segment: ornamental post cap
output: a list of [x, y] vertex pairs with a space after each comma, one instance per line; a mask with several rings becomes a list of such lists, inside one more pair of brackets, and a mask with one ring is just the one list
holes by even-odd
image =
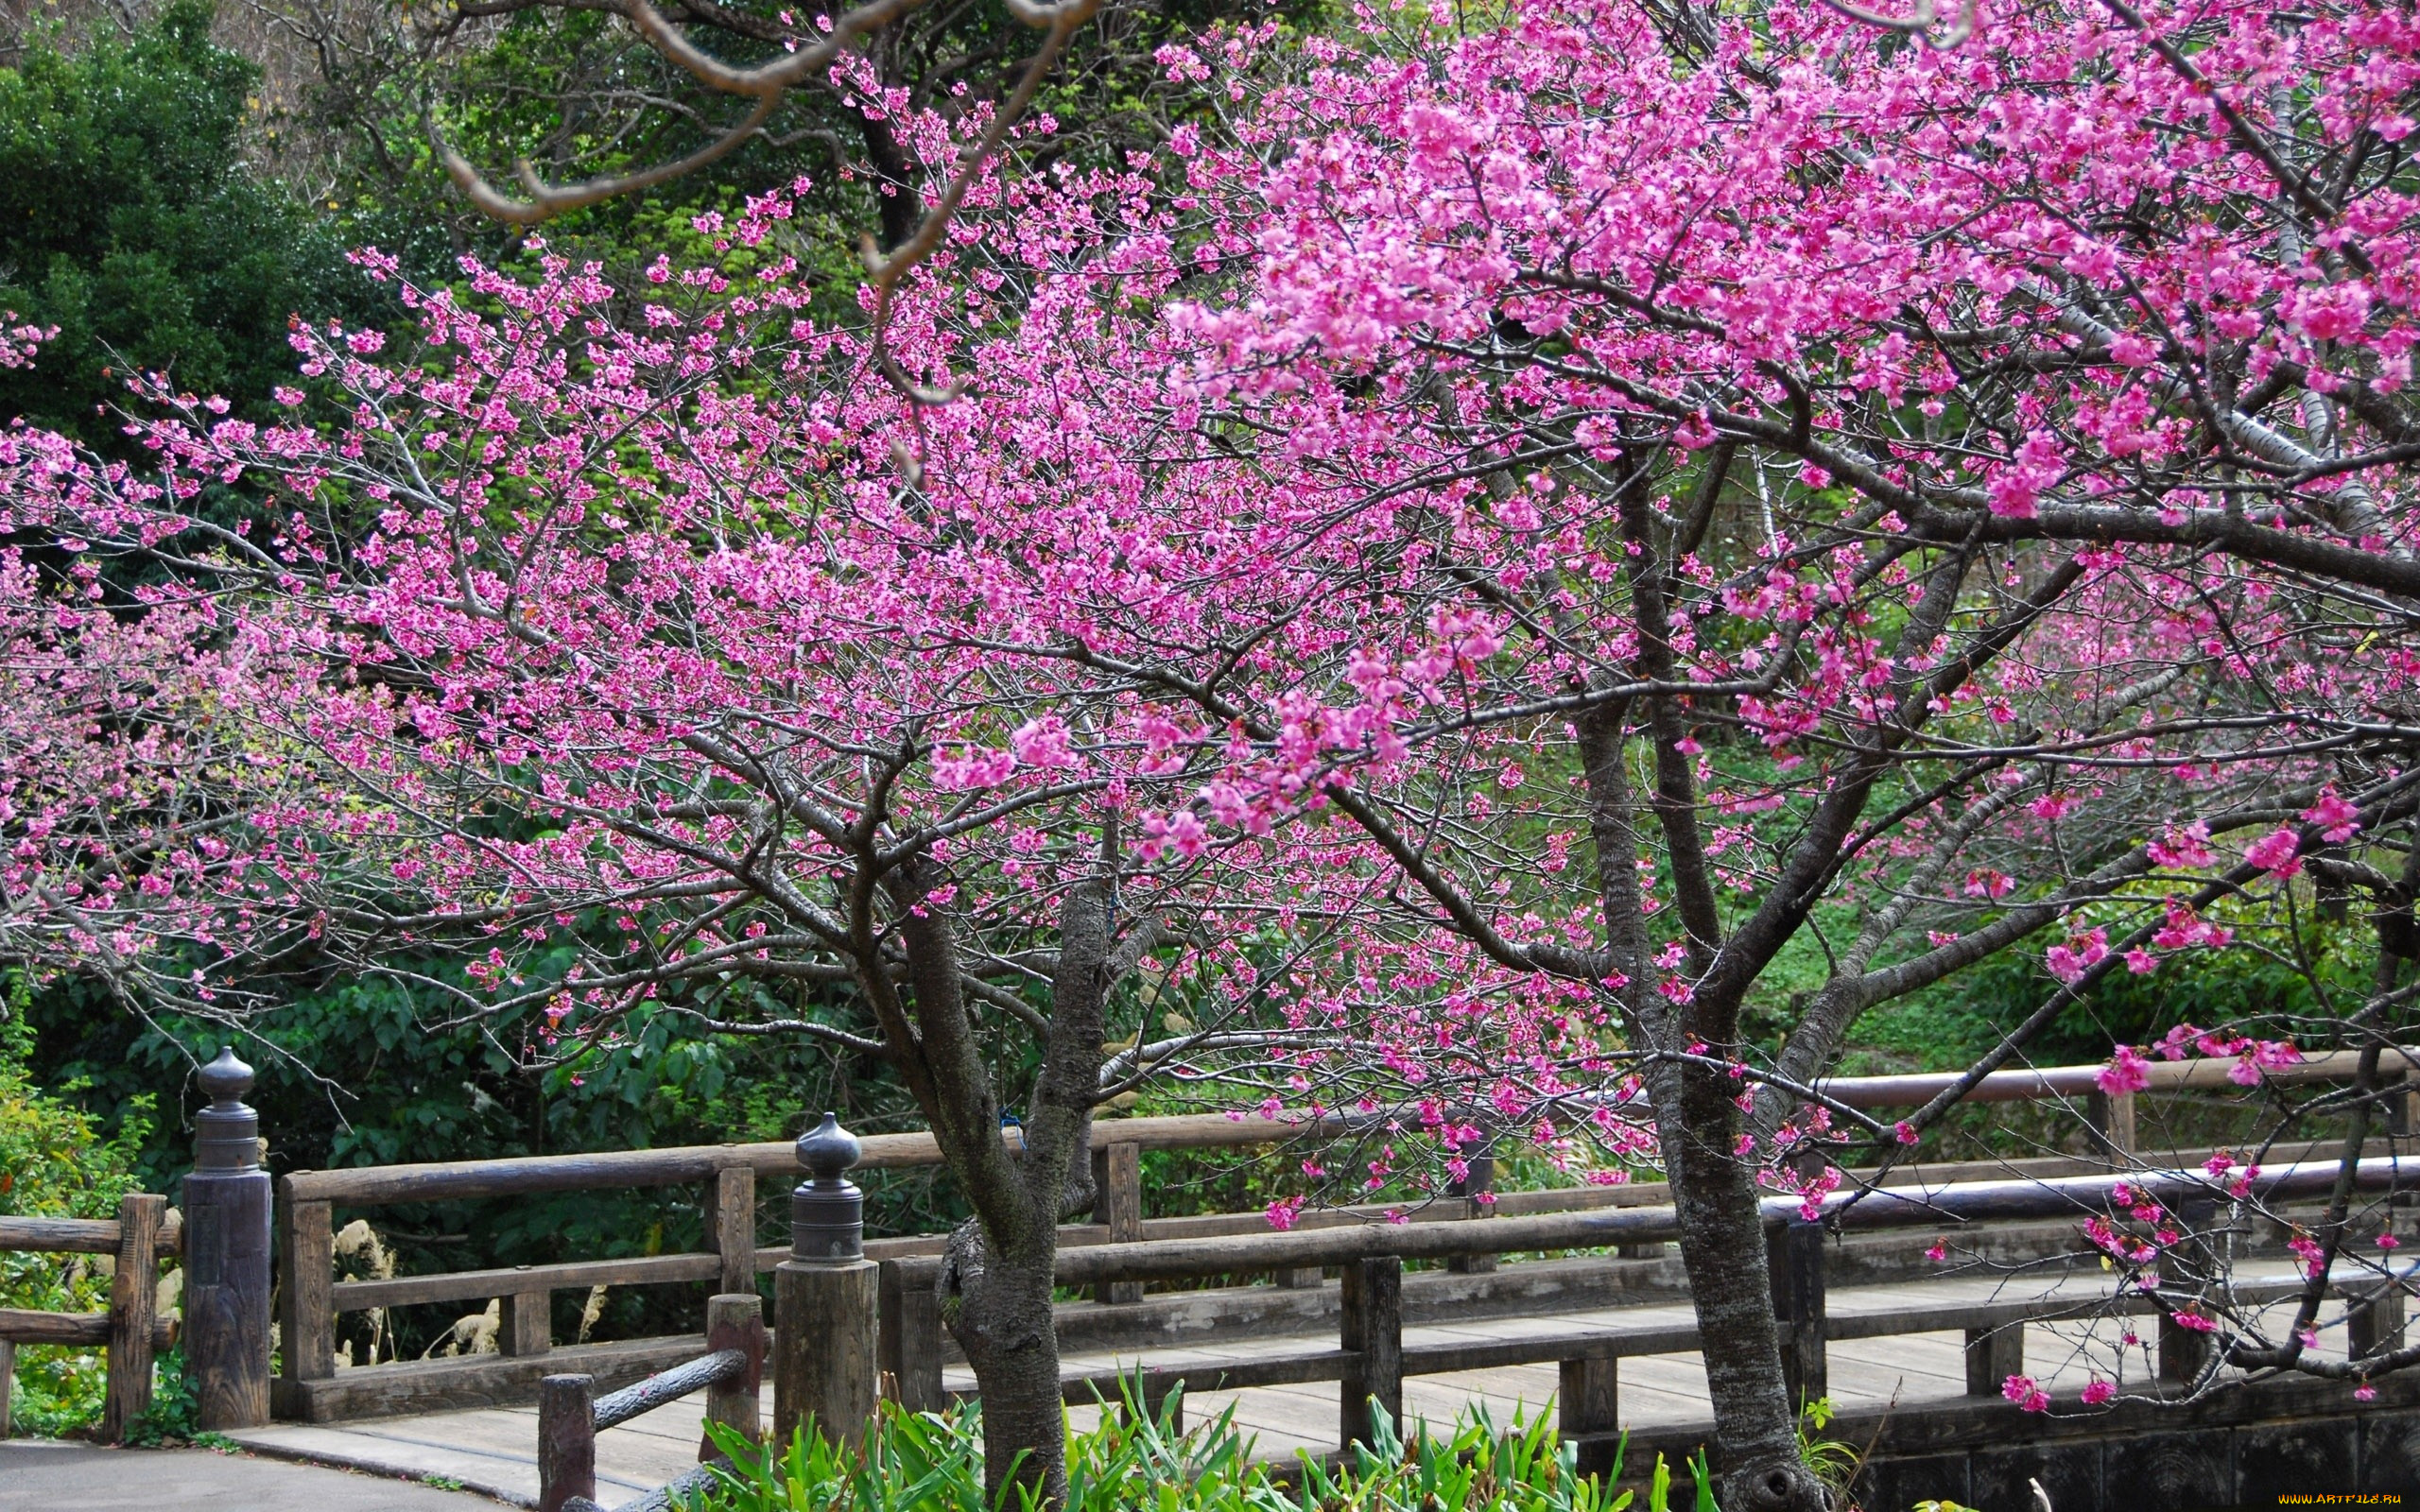
[[826, 1111], [819, 1125], [800, 1136], [795, 1144], [796, 1158], [800, 1165], [810, 1173], [818, 1184], [837, 1181], [844, 1172], [854, 1167], [861, 1157], [862, 1147], [857, 1138], [840, 1126], [836, 1112]]
[[236, 1057], [232, 1046], [223, 1046], [216, 1057], [199, 1071], [197, 1080], [214, 1104], [237, 1104], [254, 1085], [255, 1075], [253, 1068]]

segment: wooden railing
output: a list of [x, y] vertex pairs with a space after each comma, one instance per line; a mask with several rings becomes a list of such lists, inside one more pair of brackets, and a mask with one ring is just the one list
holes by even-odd
[[[1406, 1260], [1446, 1260], [1495, 1247], [1548, 1253], [1678, 1238], [1675, 1210], [1657, 1206], [1500, 1219], [1484, 1234], [1465, 1226], [1373, 1226], [1128, 1244], [1063, 1252], [1055, 1269], [1061, 1285], [1181, 1280], [1288, 1266], [1338, 1266], [1344, 1280], [1336, 1347], [1312, 1342], [1267, 1351], [1245, 1363], [1064, 1375], [1062, 1393], [1070, 1405], [1115, 1398], [1129, 1383], [1145, 1403], [1160, 1404], [1175, 1387], [1196, 1392], [1338, 1381], [1341, 1447], [1370, 1440], [1373, 1400], [1399, 1420], [1404, 1377], [1558, 1363], [1560, 1429], [1582, 1445], [1582, 1469], [1602, 1469], [1617, 1435], [1618, 1360], [1699, 1350], [1703, 1342], [1693, 1323], [1598, 1324], [1554, 1336], [1408, 1347], [1404, 1344], [1400, 1280]], [[1831, 1321], [1826, 1311], [1826, 1229], [1886, 1230], [2021, 1219], [2080, 1219], [2107, 1210], [2120, 1183], [2176, 1207], [2190, 1227], [2206, 1228], [2214, 1218], [2214, 1183], [2201, 1170], [2172, 1169], [2060, 1178], [1961, 1182], [1831, 1194], [1812, 1221], [1795, 1197], [1763, 1203], [1773, 1304], [1790, 1395], [1797, 1400], [1827, 1396], [1827, 1342], [1953, 1331], [1965, 1333], [1968, 1393], [1996, 1398], [2008, 1377], [2023, 1373], [2024, 1324], [2083, 1313], [2158, 1315], [2158, 1379], [2176, 1384], [2195, 1380], [2209, 1357], [2210, 1335], [2171, 1321], [2174, 1305], [2142, 1294], [2065, 1303], [2055, 1300], [1930, 1301], [1914, 1288], [1887, 1314]], [[2356, 1360], [2400, 1345], [2408, 1278], [2328, 1279], [2330, 1294], [2352, 1298], [2347, 1349]], [[884, 1341], [884, 1367], [899, 1375], [903, 1405], [931, 1410], [959, 1395], [941, 1390], [940, 1342], [932, 1325], [914, 1314], [905, 1331]], [[2339, 1180], [2342, 1161], [2316, 1159], [2269, 1170], [2248, 1184], [2248, 1194], [2272, 1203], [2326, 1193]], [[2362, 1191], [2420, 1190], [2420, 1156], [2361, 1160], [2355, 1183]], [[930, 1294], [939, 1261], [916, 1257], [884, 1263], [886, 1293]], [[2254, 1305], [2300, 1294], [2299, 1278], [2230, 1283], [2234, 1302]]]
[[[703, 1420], [728, 1428], [752, 1442], [760, 1437], [758, 1397], [766, 1358], [766, 1337], [759, 1297], [752, 1291], [743, 1295], [717, 1295], [709, 1300], [704, 1354], [601, 1398], [594, 1397], [594, 1378], [575, 1373], [544, 1377], [539, 1400], [540, 1512], [607, 1512], [596, 1500], [596, 1435], [701, 1389], [707, 1393]], [[717, 1452], [711, 1439], [700, 1438], [700, 1469], [617, 1508], [614, 1512], [659, 1512], [710, 1484]]]
[[[552, 1366], [629, 1380], [694, 1351], [697, 1336], [562, 1349], [549, 1336], [552, 1291], [708, 1280], [722, 1294], [749, 1291], [789, 1252], [755, 1245], [758, 1177], [799, 1175], [791, 1143], [769, 1143], [298, 1172], [278, 1181], [283, 1368], [277, 1386], [277, 1416], [316, 1421], [410, 1409], [421, 1402], [526, 1400]], [[337, 1281], [332, 1246], [335, 1208], [684, 1185], [700, 1190], [707, 1246], [701, 1251]], [[1095, 1126], [1096, 1222], [1061, 1228], [1063, 1252], [1266, 1232], [1260, 1211], [1152, 1219], [1144, 1214], [1139, 1157], [1150, 1149], [1236, 1149], [1335, 1137], [1386, 1124], [1386, 1115], [1294, 1121], [1198, 1115], [1100, 1120]], [[426, 1303], [493, 1300], [498, 1300], [497, 1355], [336, 1370], [336, 1317], [344, 1313]], [[2068, 1100], [2084, 1112], [2105, 1155], [2131, 1156], [2136, 1144], [2135, 1096], [2103, 1096], [2096, 1065], [1993, 1073], [1966, 1094], [1975, 1103]], [[1486, 1154], [1477, 1153], [1464, 1191], [1412, 1211], [1414, 1223], [1599, 1211], [1655, 1204], [1665, 1195], [1660, 1184], [1492, 1194]], [[1919, 1107], [1954, 1084], [1954, 1074], [1836, 1077], [1818, 1090], [1845, 1106], [1868, 1109]], [[931, 1167], [941, 1157], [928, 1132], [864, 1136], [859, 1170]], [[929, 1337], [938, 1328], [938, 1305], [892, 1277], [881, 1294], [890, 1338]], [[2192, 1061], [2152, 1065], [2150, 1093], [2231, 1088], [2224, 1062]], [[1495, 1254], [1534, 1248], [1492, 1227], [1482, 1243], [1440, 1252], [1455, 1269], [1485, 1270]], [[897, 1263], [939, 1253], [943, 1235], [869, 1240], [868, 1259]], [[2344, 1051], [2269, 1074], [2279, 1080], [2341, 1079], [2351, 1074], [2359, 1057]], [[1316, 1264], [1281, 1262], [1207, 1274], [1268, 1273], [1285, 1286], [1318, 1286], [1322, 1276]], [[1305, 1213], [1304, 1232], [1366, 1226], [1380, 1209]], [[1091, 1283], [1103, 1303], [1131, 1303], [1142, 1296], [1139, 1279], [1105, 1276]], [[902, 1361], [902, 1381], [934, 1375], [936, 1361]], [[1655, 1240], [1612, 1240], [1638, 1255]]]
[[19, 1344], [102, 1347], [108, 1353], [101, 1436], [103, 1442], [119, 1442], [151, 1402], [154, 1355], [169, 1348], [176, 1334], [171, 1320], [158, 1315], [157, 1301], [161, 1260], [180, 1248], [181, 1226], [163, 1195], [134, 1193], [121, 1198], [118, 1218], [109, 1221], [0, 1215], [0, 1251], [94, 1254], [113, 1257], [110, 1307], [106, 1313], [68, 1314], [0, 1308], [0, 1438], [9, 1437], [15, 1351]]

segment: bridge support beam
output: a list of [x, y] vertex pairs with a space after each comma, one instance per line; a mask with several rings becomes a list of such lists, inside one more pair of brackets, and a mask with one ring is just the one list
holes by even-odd
[[2137, 1151], [2135, 1095], [2130, 1091], [2114, 1094], [2095, 1090], [2087, 1097], [2087, 1123], [2100, 1153], [2123, 1163]]
[[[1465, 1219], [1486, 1219], [1494, 1217], [1495, 1147], [1492, 1138], [1458, 1149], [1464, 1161], [1466, 1175], [1449, 1187], [1450, 1195], [1465, 1200]], [[1448, 1271], [1466, 1274], [1492, 1274], [1498, 1264], [1495, 1254], [1453, 1256], [1446, 1261]]]
[[[735, 1431], [751, 1443], [761, 1442], [759, 1393], [767, 1353], [767, 1340], [760, 1297], [752, 1289], [738, 1294], [719, 1294], [708, 1299], [706, 1347], [709, 1354], [734, 1349], [747, 1357], [748, 1365], [742, 1376], [716, 1382], [707, 1388], [704, 1419]], [[711, 1440], [701, 1436], [699, 1458], [704, 1464], [718, 1454]]]
[[2347, 1356], [2355, 1360], [2397, 1349], [2403, 1343], [2405, 1324], [2405, 1298], [2399, 1283], [2390, 1283], [2375, 1295], [2354, 1301], [2347, 1313]]
[[[2157, 1324], [2157, 1374], [2161, 1381], [2181, 1385], [2197, 1380], [2212, 1356], [2211, 1333], [2177, 1323], [2173, 1314], [2163, 1311]], [[2219, 1220], [2216, 1204], [2208, 1199], [2178, 1203], [2174, 1214], [2187, 1237], [2171, 1251], [2185, 1285], [2205, 1285], [2213, 1276], [2213, 1257], [2209, 1235]]]
[[1402, 1409], [1401, 1260], [1393, 1255], [1361, 1259], [1343, 1265], [1341, 1348], [1356, 1356], [1344, 1368], [1341, 1379], [1340, 1438], [1342, 1447], [1374, 1442], [1374, 1409], [1383, 1410], [1400, 1432]]

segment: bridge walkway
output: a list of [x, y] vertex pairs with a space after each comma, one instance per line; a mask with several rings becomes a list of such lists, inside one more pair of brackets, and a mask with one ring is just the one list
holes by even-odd
[[[1830, 1396], [1843, 1413], [1958, 1401], [1965, 1392], [1964, 1336], [1959, 1330], [1880, 1333], [1914, 1311], [1944, 1312], [2020, 1301], [2046, 1311], [2088, 1307], [2111, 1291], [2104, 1276], [2075, 1274], [2060, 1277], [1978, 1277], [1831, 1290], [1826, 1310], [1833, 1332], [1877, 1336], [1837, 1338], [1828, 1347]], [[231, 1435], [257, 1452], [412, 1479], [437, 1476], [518, 1505], [535, 1505], [537, 1416], [533, 1407], [468, 1409], [320, 1425], [280, 1424]], [[1230, 1407], [1264, 1459], [1332, 1452], [1338, 1430], [1338, 1387], [1332, 1381], [1188, 1395], [1185, 1422], [1198, 1426]], [[634, 1497], [672, 1479], [696, 1462], [703, 1399], [692, 1396], [597, 1436], [599, 1500]], [[1595, 1334], [1689, 1329], [1695, 1321], [1685, 1301], [1406, 1327], [1405, 1353], [1523, 1338], [1570, 1340]], [[1443, 1425], [1481, 1405], [1499, 1422], [1554, 1409], [1558, 1368], [1550, 1363], [1405, 1377], [1406, 1416]], [[1619, 1364], [1619, 1419], [1627, 1430], [1672, 1429], [1708, 1422], [1710, 1412], [1703, 1358], [1694, 1350], [1625, 1357]], [[1333, 1348], [1333, 1332], [1239, 1339], [1224, 1347], [1069, 1353], [1062, 1367], [1071, 1377], [1110, 1372], [1143, 1359], [1162, 1372], [1263, 1360], [1281, 1352]], [[2026, 1327], [2026, 1368], [2056, 1395], [2081, 1390], [2091, 1373], [2078, 1347], [2087, 1332], [2114, 1343], [2124, 1322], [2032, 1322]], [[2322, 1351], [2342, 1353], [2342, 1325], [2322, 1332]], [[1098, 1419], [1098, 1407], [1070, 1407], [1071, 1423], [1080, 1429]], [[972, 1374], [958, 1366], [944, 1376], [952, 1390], [971, 1390]], [[2140, 1353], [2129, 1377], [2139, 1380], [2150, 1360]]]

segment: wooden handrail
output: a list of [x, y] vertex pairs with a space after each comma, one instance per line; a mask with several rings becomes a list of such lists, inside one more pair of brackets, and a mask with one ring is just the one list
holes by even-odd
[[[1556, 1251], [1679, 1238], [1676, 1212], [1669, 1205], [1497, 1218], [1485, 1225], [1389, 1225], [1102, 1246], [1062, 1251], [1054, 1264], [1057, 1284], [1080, 1285], [1109, 1280], [1172, 1280], [1291, 1266], [1331, 1266], [1380, 1255], [1424, 1261], [1495, 1251]], [[2114, 1188], [2124, 1184], [2168, 1200], [2219, 1191], [2204, 1171], [2168, 1169], [2085, 1177], [1881, 1188], [1869, 1193], [1834, 1192], [1821, 1205], [1822, 1221], [1863, 1229], [2083, 1215], [2104, 1208]], [[2342, 1163], [2322, 1159], [2266, 1170], [2251, 1183], [2252, 1194], [2265, 1197], [2303, 1195], [2330, 1189]], [[2364, 1190], [2420, 1189], [2420, 1156], [2366, 1159], [2357, 1165], [2356, 1185]], [[929, 1284], [942, 1262], [937, 1256], [896, 1261], [903, 1285]], [[1765, 1223], [1777, 1228], [1800, 1216], [1803, 1205], [1793, 1198], [1767, 1198], [1761, 1205]]]
[[[539, 1424], [540, 1512], [605, 1512], [596, 1502], [595, 1435], [700, 1389], [708, 1391], [705, 1421], [723, 1424], [752, 1442], [759, 1437], [758, 1397], [767, 1349], [760, 1300], [752, 1294], [717, 1295], [708, 1301], [707, 1353], [601, 1398], [592, 1398], [593, 1378], [583, 1375], [549, 1375], [541, 1383]], [[710, 1483], [711, 1441], [700, 1444], [701, 1467], [633, 1504], [662, 1506]]]
[[[283, 1190], [293, 1200], [371, 1205], [705, 1182], [726, 1169], [747, 1168], [762, 1176], [795, 1177], [797, 1169], [791, 1143], [773, 1142], [295, 1172], [283, 1179]], [[1132, 1144], [1141, 1149], [1252, 1147], [1342, 1132], [1354, 1126], [1382, 1125], [1399, 1113], [1285, 1119], [1218, 1114], [1105, 1119], [1095, 1124], [1095, 1145]], [[1884, 1108], [1921, 1106], [1960, 1080], [1956, 1073], [1829, 1078], [1816, 1085], [1824, 1094], [1853, 1108]], [[1967, 1095], [1974, 1102], [2004, 1102], [2090, 1096], [2103, 1067], [2089, 1065], [1993, 1073]], [[941, 1163], [938, 1147], [928, 1131], [862, 1136], [858, 1169], [913, 1169]], [[2147, 1070], [2152, 1092], [2229, 1087], [2230, 1060], [2154, 1061]], [[2277, 1082], [2338, 1079], [2352, 1075], [2360, 1052], [2327, 1052], [2265, 1074]], [[2406, 1047], [2402, 1054], [2420, 1066], [2420, 1047]], [[1013, 1148], [1019, 1136], [1012, 1127], [1006, 1136]]]
[[[0, 1217], [0, 1252], [36, 1252], [113, 1254], [120, 1245], [121, 1227], [118, 1219], [82, 1219], [14, 1215]], [[164, 1254], [178, 1253], [182, 1244], [182, 1215], [174, 1210], [167, 1211], [155, 1246]]]
[[[548, 1351], [547, 1296], [553, 1290], [713, 1279], [722, 1293], [744, 1291], [786, 1253], [755, 1246], [758, 1177], [796, 1178], [794, 1146], [770, 1142], [291, 1173], [279, 1183], [285, 1332], [283, 1415], [312, 1416], [308, 1403], [335, 1379], [335, 1319], [342, 1312], [501, 1297], [500, 1354], [511, 1363]], [[707, 1249], [700, 1252], [337, 1282], [332, 1253], [335, 1205], [356, 1206], [691, 1183], [707, 1188]], [[1220, 1115], [1100, 1119], [1094, 1127], [1096, 1172], [1111, 1194], [1093, 1224], [1062, 1227], [1062, 1281], [1096, 1285], [1109, 1305], [1139, 1301], [1142, 1274], [1102, 1268], [1174, 1252], [1148, 1246], [1181, 1242], [1204, 1246], [1178, 1276], [1275, 1274], [1285, 1285], [1315, 1285], [1328, 1260], [1314, 1232], [1352, 1230], [1375, 1217], [1356, 1209], [1309, 1214], [1291, 1236], [1270, 1236], [1257, 1212], [1162, 1220], [1142, 1217], [1136, 1159], [1142, 1149], [1247, 1147], [1387, 1126], [1400, 1109], [1298, 1120]], [[1490, 1204], [1457, 1195], [1419, 1209], [1406, 1227], [1423, 1231], [1401, 1251], [1478, 1270], [1497, 1254], [1559, 1246], [1519, 1226], [1562, 1217], [1577, 1226], [1538, 1231], [1582, 1234], [1561, 1247], [1616, 1246], [1636, 1255], [1674, 1233], [1651, 1209], [1665, 1197], [1657, 1183], [1574, 1192], [1512, 1193]], [[2100, 1094], [2099, 1065], [1996, 1072], [1969, 1093], [1980, 1103], [2067, 1098], [2082, 1100], [2105, 1155], [2135, 1164], [2135, 1096]], [[1825, 1095], [1850, 1106], [1876, 1109], [1920, 1106], [1959, 1082], [1950, 1074], [1832, 1078], [1818, 1085]], [[928, 1167], [940, 1158], [928, 1132], [863, 1136], [861, 1168]], [[2232, 1091], [2229, 1060], [2197, 1059], [2145, 1067], [2151, 1095], [2209, 1087]], [[2358, 1066], [2357, 1052], [2330, 1052], [2266, 1074], [2281, 1082], [2342, 1078]], [[939, 1248], [940, 1235], [870, 1241], [869, 1259], [911, 1262]], [[1098, 1262], [1081, 1257], [1137, 1234], [1124, 1262]], [[1482, 1216], [1492, 1221], [1450, 1239], [1426, 1231], [1461, 1226], [1433, 1220]], [[2388, 1075], [2400, 1079], [2420, 1050], [2403, 1049]], [[1370, 1254], [1359, 1240], [1345, 1239], [1342, 1253]], [[1274, 1237], [1301, 1250], [1264, 1247]], [[1245, 1245], [1240, 1251], [1220, 1246], [1221, 1236]], [[1627, 1218], [1594, 1211], [1629, 1209]]]

